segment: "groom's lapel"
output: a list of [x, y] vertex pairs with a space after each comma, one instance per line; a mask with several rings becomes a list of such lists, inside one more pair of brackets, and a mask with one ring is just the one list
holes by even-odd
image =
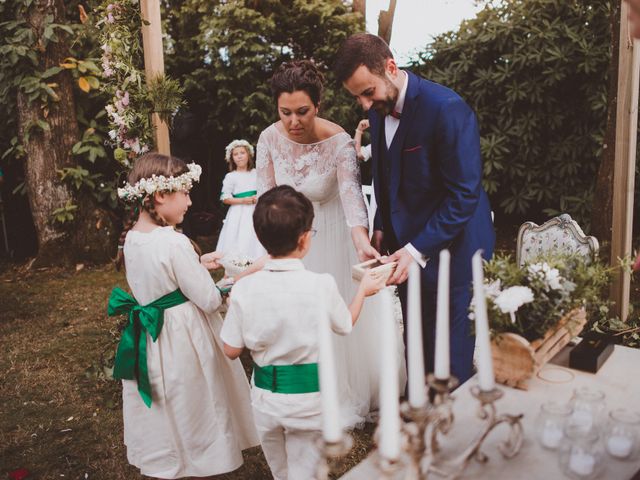
[[[378, 189], [380, 182], [378, 178], [379, 173], [380, 149], [380, 140], [383, 134], [382, 126], [383, 124], [384, 118], [371, 109], [368, 115], [370, 122], [371, 133], [372, 173], [374, 180], [374, 189]], [[376, 193], [376, 198], [381, 198], [378, 191]]]
[[418, 103], [417, 99], [419, 92], [419, 78], [410, 72], [407, 72], [408, 78], [408, 85], [400, 121], [398, 128], [390, 147], [391, 171], [391, 195], [395, 196], [398, 191], [402, 174], [401, 167], [401, 154], [405, 138], [414, 120]]

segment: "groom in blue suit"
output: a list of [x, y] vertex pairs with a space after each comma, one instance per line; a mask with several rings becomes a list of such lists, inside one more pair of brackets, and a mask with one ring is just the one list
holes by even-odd
[[410, 263], [416, 261], [422, 266], [422, 290], [423, 328], [426, 369], [433, 372], [435, 317], [439, 251], [446, 248], [451, 251], [450, 344], [452, 372], [462, 383], [472, 375], [473, 365], [474, 338], [471, 334], [468, 313], [471, 296], [471, 256], [482, 248], [484, 259], [491, 258], [495, 241], [488, 197], [481, 184], [482, 168], [478, 127], [475, 114], [459, 95], [445, 87], [399, 69], [386, 43], [378, 37], [370, 34], [357, 34], [348, 38], [338, 52], [335, 70], [338, 79], [368, 113], [371, 131], [374, 187], [378, 207], [374, 221], [373, 245], [380, 252], [389, 253], [388, 261], [397, 261], [398, 265], [389, 283], [398, 285], [404, 313], [406, 310], [406, 280]]

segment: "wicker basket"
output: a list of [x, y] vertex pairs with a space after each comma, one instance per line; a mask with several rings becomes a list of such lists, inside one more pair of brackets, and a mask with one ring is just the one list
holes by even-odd
[[530, 342], [521, 336], [513, 333], [498, 334], [492, 341], [492, 354], [495, 377], [497, 382], [513, 387], [525, 390], [528, 388], [527, 382], [539, 369], [562, 349], [575, 336], [579, 334], [586, 323], [586, 313], [584, 308], [575, 308], [562, 317], [554, 327], [548, 330], [542, 338]]

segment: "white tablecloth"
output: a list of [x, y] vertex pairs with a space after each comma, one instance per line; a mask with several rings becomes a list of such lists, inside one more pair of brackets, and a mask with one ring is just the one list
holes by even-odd
[[[576, 387], [585, 386], [600, 389], [606, 393], [606, 410], [623, 407], [640, 410], [640, 350], [617, 346], [613, 353], [596, 375], [566, 368], [569, 348], [560, 353], [529, 382], [529, 390], [525, 391], [499, 386], [506, 394], [496, 403], [498, 413], [524, 414], [522, 421], [525, 439], [521, 450], [517, 456], [509, 460], [503, 458], [496, 446], [506, 437], [507, 427], [502, 425], [496, 428], [485, 441], [483, 450], [490, 458], [484, 466], [472, 459], [462, 479], [552, 480], [566, 478], [559, 467], [558, 453], [544, 449], [536, 442], [534, 427], [536, 418], [542, 403], [548, 400], [568, 401]], [[476, 417], [478, 402], [470, 395], [470, 387], [477, 383], [475, 376], [455, 391], [453, 407], [455, 419], [453, 428], [442, 443], [445, 452], [453, 454], [461, 451], [471, 441], [482, 422]], [[626, 461], [615, 460], [605, 453], [605, 466], [598, 479], [619, 480], [631, 479], [640, 469], [640, 458]], [[345, 480], [371, 480], [379, 477], [371, 455], [341, 478]], [[400, 471], [397, 479], [404, 478]]]

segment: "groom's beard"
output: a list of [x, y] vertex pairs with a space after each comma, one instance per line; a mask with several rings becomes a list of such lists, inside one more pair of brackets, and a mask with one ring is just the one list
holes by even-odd
[[391, 113], [395, 108], [397, 101], [399, 93], [399, 89], [389, 80], [385, 79], [386, 83], [385, 100], [380, 100], [373, 102], [372, 107], [381, 117], [383, 117]]

